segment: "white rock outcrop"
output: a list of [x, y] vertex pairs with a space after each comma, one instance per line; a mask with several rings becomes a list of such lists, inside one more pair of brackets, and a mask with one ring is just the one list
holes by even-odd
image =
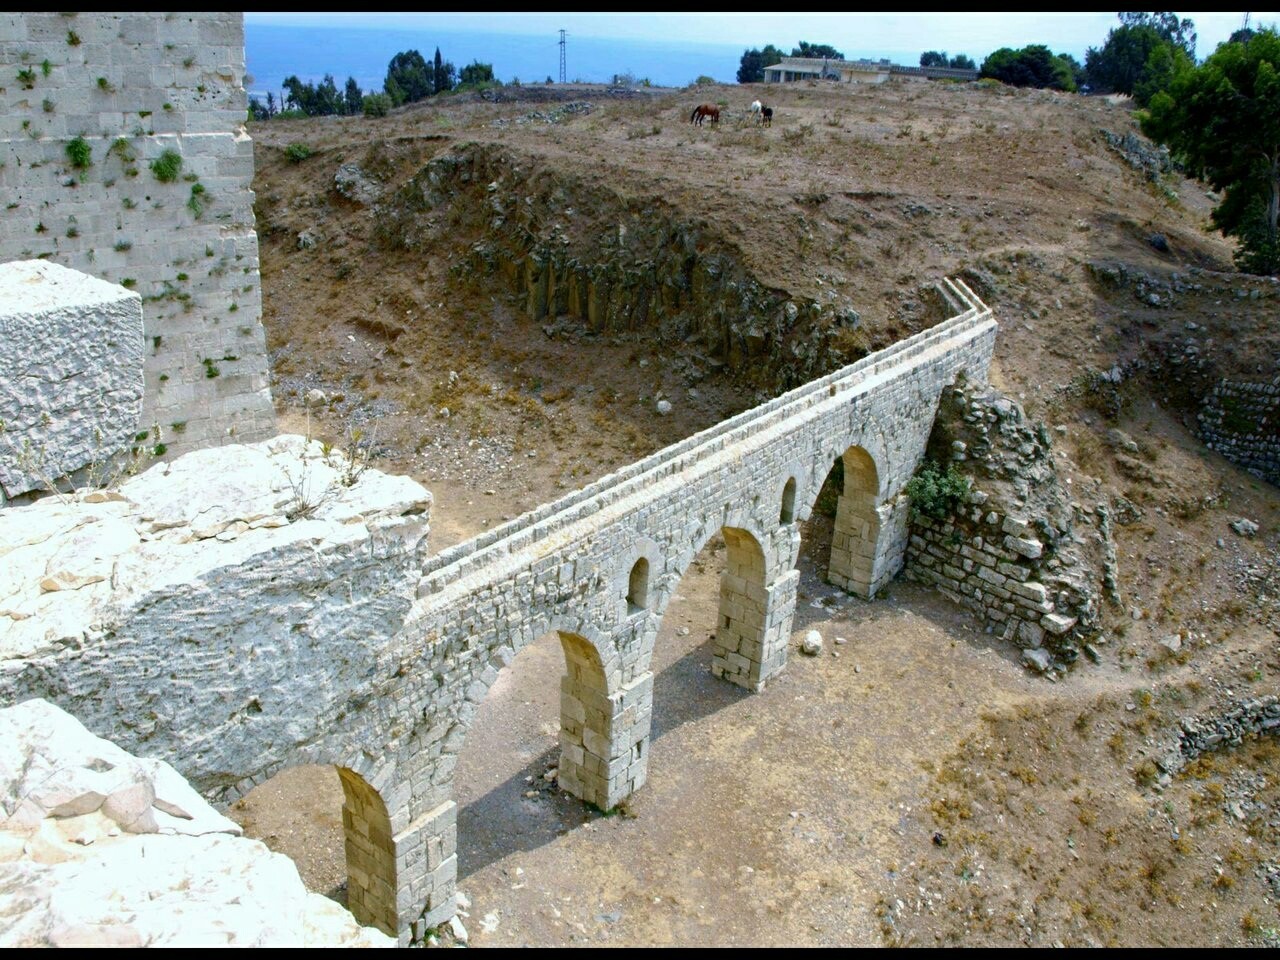
[[365, 683], [372, 652], [409, 610], [428, 527], [430, 492], [409, 478], [384, 474], [299, 436], [283, 435], [267, 441], [200, 450], [154, 467], [112, 491], [99, 491], [0, 510], [0, 706], [40, 697], [74, 710], [86, 725], [136, 752], [162, 757], [180, 767], [203, 793], [263, 764], [244, 725], [276, 729], [281, 747], [305, 744], [324, 729], [313, 708], [318, 683], [326, 701], [337, 689], [358, 692]]
[[168, 763], [138, 758], [87, 731], [73, 716], [40, 699], [0, 710], [0, 946], [394, 946], [395, 941], [376, 930], [362, 927], [340, 905], [304, 889], [294, 863], [258, 841], [242, 838], [239, 826], [214, 811]]
[[144, 340], [141, 296], [122, 287], [44, 260], [28, 260], [0, 264], [0, 502], [26, 492], [48, 488], [48, 482], [127, 452], [139, 428], [144, 390]]

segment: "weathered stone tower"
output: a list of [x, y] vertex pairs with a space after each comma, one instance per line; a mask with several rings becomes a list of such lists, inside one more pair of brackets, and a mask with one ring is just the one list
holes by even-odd
[[[252, 205], [253, 146], [245, 130], [246, 108], [243, 16], [239, 13], [32, 13], [0, 14], [0, 262], [45, 259], [135, 291], [142, 298], [144, 392], [138, 431], [157, 429], [167, 453], [273, 436], [276, 431], [262, 324], [258, 252]], [[0, 344], [0, 365], [12, 370], [11, 358]]]

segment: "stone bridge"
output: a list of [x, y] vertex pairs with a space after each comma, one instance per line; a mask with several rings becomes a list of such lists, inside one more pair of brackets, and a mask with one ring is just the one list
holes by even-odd
[[[451, 782], [457, 757], [478, 707], [503, 667], [524, 647], [555, 631], [567, 662], [561, 685], [559, 786], [601, 809], [612, 808], [645, 783], [653, 694], [652, 653], [664, 611], [688, 565], [711, 538], [720, 533], [728, 546], [714, 644], [713, 672], [731, 682], [758, 692], [785, 664], [796, 597], [800, 530], [835, 459], [843, 457], [845, 484], [838, 502], [829, 569], [832, 583], [870, 598], [903, 566], [909, 505], [904, 488], [923, 457], [942, 389], [961, 375], [985, 383], [997, 328], [990, 311], [962, 282], [947, 281], [948, 300], [962, 312], [928, 330], [698, 434], [485, 534], [430, 558], [422, 571], [415, 603], [399, 633], [381, 647], [367, 687], [354, 703], [317, 704], [318, 737], [300, 750], [310, 761], [336, 764], [343, 784], [350, 907], [358, 918], [410, 942], [455, 912], [456, 814]], [[240, 785], [244, 790], [273, 771], [268, 769]]]
[[403, 542], [374, 522], [335, 531], [305, 518], [287, 526], [291, 538], [266, 551], [229, 540], [215, 576], [180, 570], [124, 590], [121, 611], [71, 630], [56, 617], [36, 622], [32, 643], [0, 666], [0, 701], [48, 697], [136, 754], [164, 758], [213, 801], [229, 802], [290, 765], [333, 764], [343, 785], [349, 904], [356, 917], [410, 943], [454, 914], [456, 870], [455, 764], [481, 703], [504, 667], [525, 647], [554, 632], [562, 644], [559, 786], [601, 809], [612, 808], [645, 783], [653, 702], [652, 655], [662, 619], [687, 567], [711, 538], [721, 534], [727, 546], [711, 669], [727, 681], [758, 692], [785, 666], [798, 584], [799, 521], [807, 518], [835, 461], [844, 465], [828, 578], [853, 593], [870, 598], [902, 568], [907, 545], [909, 503], [903, 489], [923, 458], [944, 388], [962, 375], [975, 384], [986, 382], [997, 327], [989, 310], [962, 283], [947, 281], [944, 291], [958, 315], [909, 339], [697, 434], [490, 532], [422, 560]]

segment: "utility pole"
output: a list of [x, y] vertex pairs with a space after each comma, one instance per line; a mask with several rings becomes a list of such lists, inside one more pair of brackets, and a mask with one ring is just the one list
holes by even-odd
[[566, 32], [563, 28], [559, 30], [560, 35], [559, 46], [559, 82], [562, 84], [566, 83]]

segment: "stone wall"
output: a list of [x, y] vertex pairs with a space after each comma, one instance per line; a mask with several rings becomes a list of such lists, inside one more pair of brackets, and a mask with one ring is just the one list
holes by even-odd
[[[259, 440], [275, 433], [264, 338], [252, 191], [253, 147], [246, 133], [243, 25], [240, 13], [27, 13], [0, 13], [0, 194], [6, 207], [0, 218], [0, 260], [48, 259], [134, 290], [142, 297], [145, 329], [145, 402], [138, 430], [159, 426], [161, 441], [174, 453], [215, 444]], [[172, 178], [162, 182], [151, 166], [170, 151], [182, 159]]]
[[1205, 400], [1198, 417], [1199, 434], [1207, 446], [1257, 476], [1275, 485], [1280, 485], [1280, 376], [1267, 383], [1221, 379]]
[[905, 573], [912, 579], [935, 586], [947, 596], [981, 615], [992, 632], [1023, 649], [1024, 661], [1037, 670], [1064, 669], [1083, 651], [1098, 656], [1091, 642], [1097, 637], [1106, 557], [1106, 526], [1089, 530], [1095, 511], [1071, 502], [1053, 467], [1050, 438], [1043, 425], [1029, 422], [1019, 405], [990, 387], [964, 384], [945, 390], [929, 447], [929, 455], [938, 465], [953, 465], [972, 482], [968, 496], [946, 517], [913, 516]]
[[1280, 699], [1273, 695], [1245, 699], [1235, 702], [1219, 712], [1206, 715], [1183, 717], [1180, 722], [1177, 742], [1169, 746], [1154, 760], [1165, 778], [1175, 775], [1186, 765], [1205, 753], [1220, 749], [1239, 746], [1247, 738], [1280, 731]]

